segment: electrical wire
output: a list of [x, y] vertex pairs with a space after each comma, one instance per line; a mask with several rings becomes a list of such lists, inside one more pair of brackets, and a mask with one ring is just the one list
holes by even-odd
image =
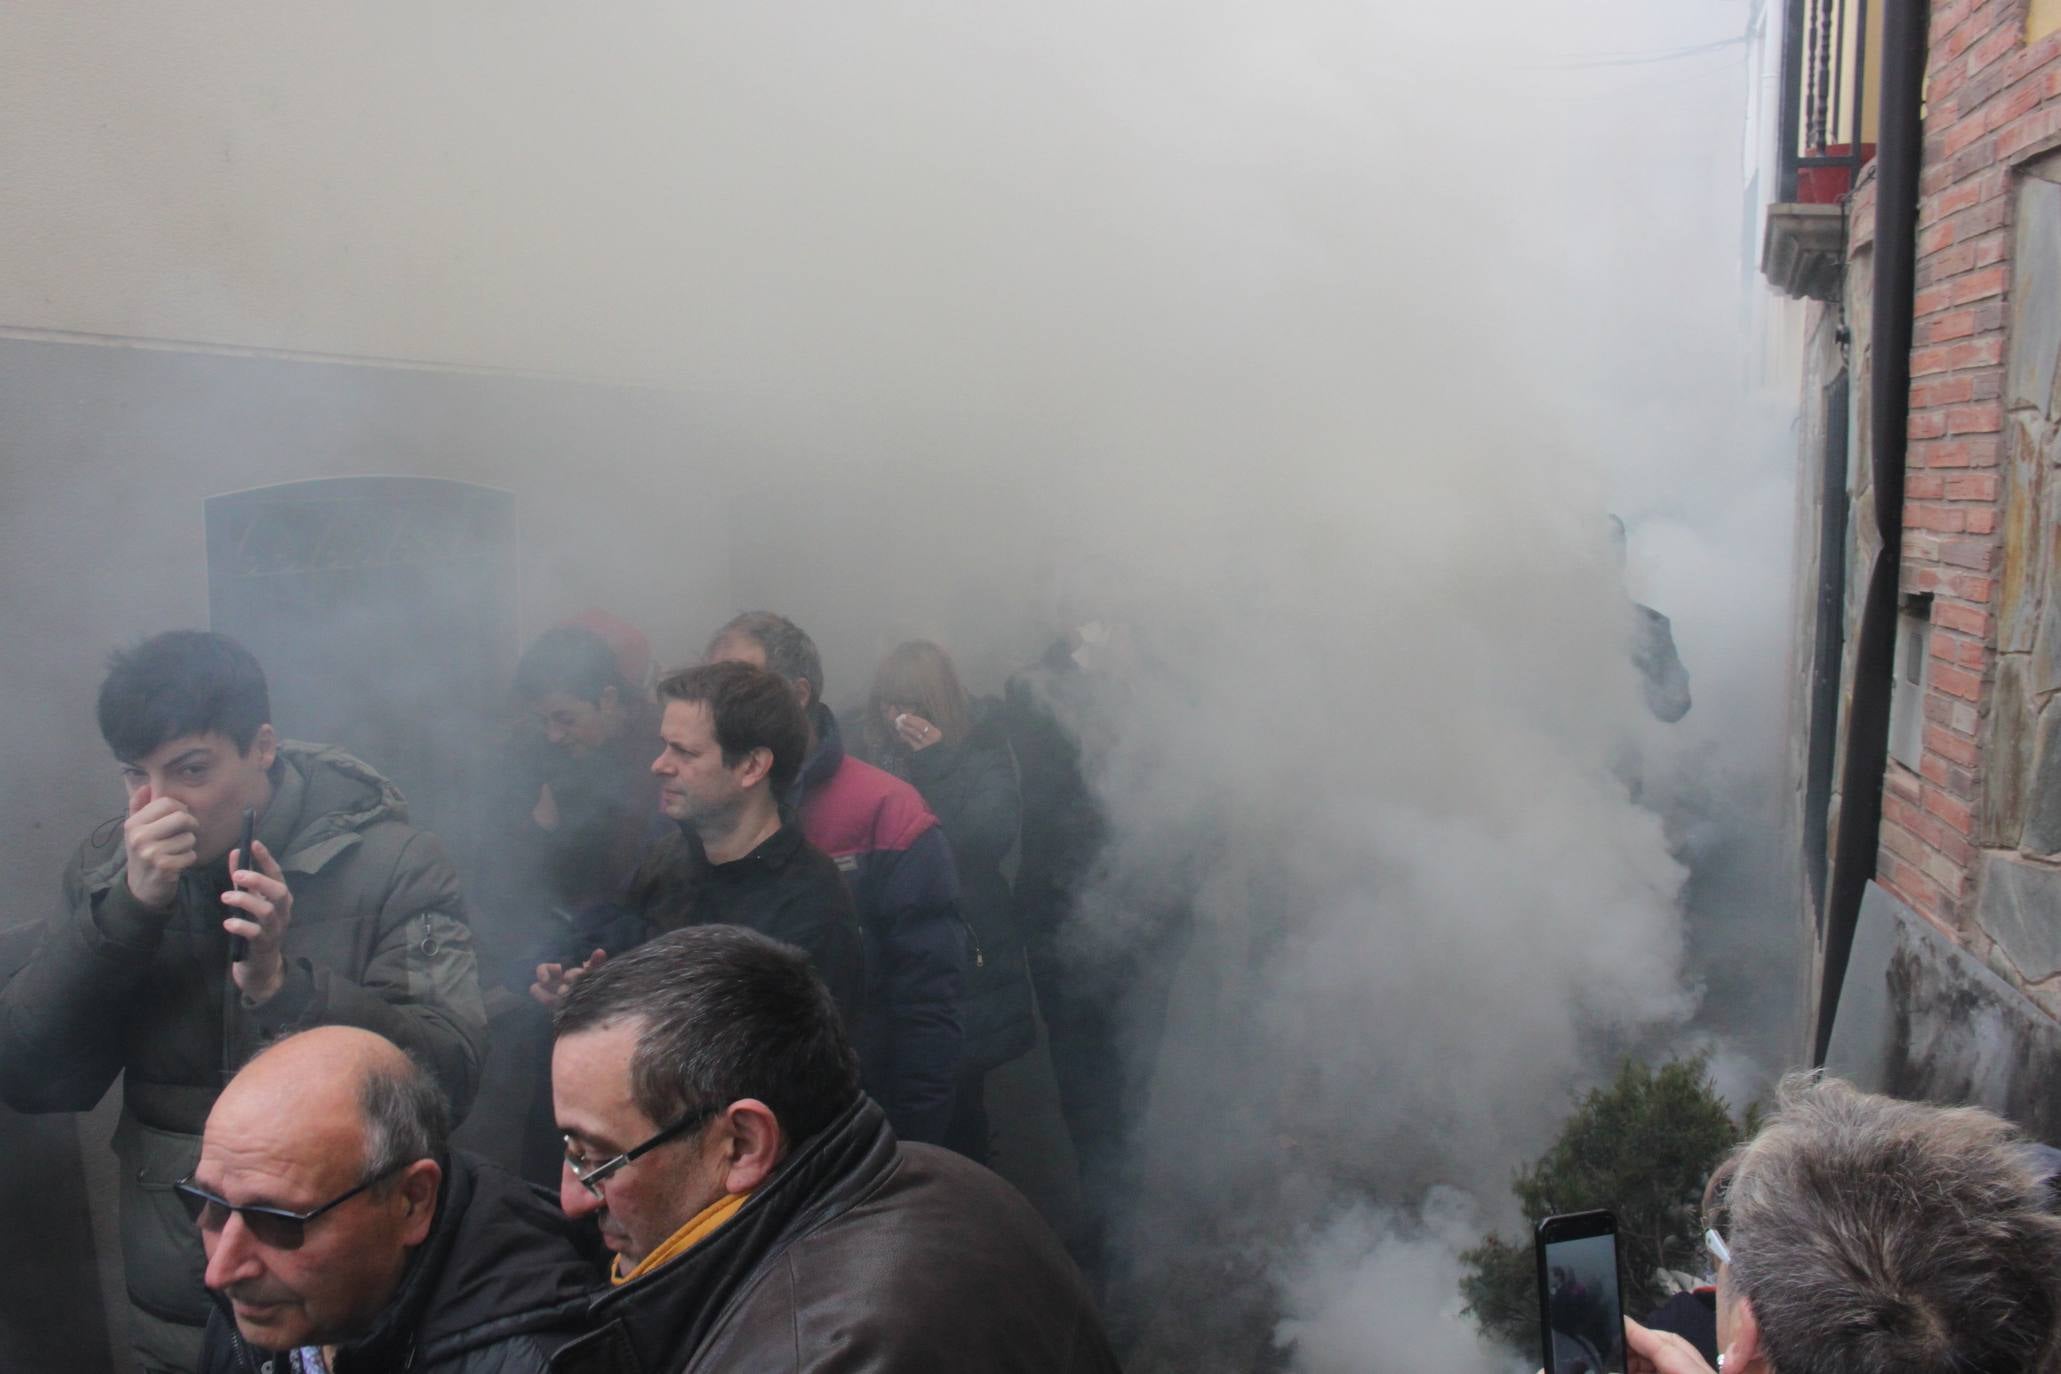
[[1600, 54], [1532, 65], [1532, 69], [1547, 70], [1575, 70], [1646, 65], [1676, 61], [1744, 46], [1748, 40], [1746, 34], [1672, 49], [1630, 54]]

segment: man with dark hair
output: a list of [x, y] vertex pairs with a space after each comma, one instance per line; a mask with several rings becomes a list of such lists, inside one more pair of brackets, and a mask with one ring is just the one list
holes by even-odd
[[516, 718], [492, 793], [481, 856], [468, 881], [479, 917], [473, 930], [491, 1017], [491, 1049], [482, 1071], [479, 1099], [463, 1139], [469, 1147], [516, 1168], [534, 1183], [555, 1181], [560, 1150], [551, 1118], [548, 1084], [549, 1016], [526, 995], [540, 962], [584, 955], [567, 937], [618, 917], [623, 887], [653, 837], [658, 786], [648, 767], [658, 717], [647, 687], [649, 648], [637, 628], [597, 610], [542, 632], [521, 655], [510, 691]]
[[933, 814], [910, 783], [846, 754], [835, 715], [822, 703], [823, 669], [814, 641], [794, 623], [768, 611], [736, 616], [710, 641], [710, 661], [737, 661], [768, 669], [786, 681], [805, 715], [809, 750], [793, 794], [802, 829], [809, 841], [833, 859], [847, 879], [866, 944], [867, 1007], [856, 1036], [865, 1083], [904, 1140], [942, 1142], [950, 1126], [963, 1041], [958, 1012], [965, 955], [965, 927], [956, 908], [957, 884], [951, 849]]
[[608, 870], [607, 861], [624, 853], [621, 831], [629, 830], [632, 842], [649, 815], [645, 741], [653, 724], [646, 691], [625, 679], [616, 649], [586, 626], [567, 624], [543, 632], [522, 655], [513, 680], [513, 696], [532, 726], [526, 757], [535, 786], [521, 800], [535, 831], [549, 838], [555, 864], [576, 866], [550, 875], [556, 894], [573, 901], [621, 880], [623, 869]]
[[[36, 954], [0, 991], [0, 1098], [21, 1111], [87, 1111], [123, 1073], [123, 1116], [116, 1133], [132, 1344], [145, 1370], [192, 1370], [207, 1309], [200, 1247], [170, 1187], [194, 1167], [202, 1123], [224, 1079], [257, 1043], [286, 1031], [322, 1023], [358, 1025], [391, 1039], [430, 1066], [456, 1104], [468, 1104], [476, 1082], [486, 1024], [456, 874], [434, 837], [408, 826], [405, 803], [387, 780], [344, 751], [276, 738], [263, 671], [246, 649], [221, 635], [179, 630], [115, 655], [99, 697], [99, 722], [128, 787], [127, 818], [84, 841], [63, 875], [64, 908], [46, 926]], [[256, 813], [254, 852], [234, 855], [246, 809]]]
[[408, 1370], [416, 1374], [512, 1374], [544, 1370], [551, 1352], [577, 1333], [596, 1280], [573, 1224], [539, 1192], [489, 1163], [448, 1149], [449, 1115], [435, 1080], [390, 1042], [358, 1028], [323, 1027], [294, 1035], [261, 1052], [225, 1087], [209, 1117], [194, 1175], [175, 1186], [200, 1231], [214, 1300], [202, 1365], [204, 1374]]
[[657, 787], [647, 765], [657, 718], [646, 691], [626, 680], [617, 649], [586, 625], [566, 624], [547, 630], [530, 645], [518, 663], [513, 685], [514, 702], [527, 718], [507, 758], [507, 781], [498, 791], [487, 872], [495, 926], [475, 933], [482, 945], [482, 966], [491, 981], [526, 989], [537, 960], [548, 957], [565, 930], [553, 913], [571, 914], [615, 900], [649, 838]]
[[[659, 683], [661, 752], [650, 768], [659, 780], [659, 808], [677, 827], [654, 844], [630, 881], [625, 902], [633, 914], [632, 928], [604, 931], [597, 954], [617, 953], [665, 930], [717, 923], [745, 926], [804, 949], [848, 1016], [857, 1014], [865, 991], [859, 932], [839, 870], [783, 815], [778, 799], [792, 785], [808, 747], [801, 711], [782, 680], [770, 672], [735, 662], [703, 665], [673, 674]], [[553, 1002], [571, 977], [560, 965], [538, 969], [539, 1000]]]
[[1118, 1368], [1085, 1287], [1059, 1243], [1020, 1195], [983, 1168], [941, 1149], [898, 1142], [881, 1109], [860, 1091], [856, 1063], [834, 1002], [799, 952], [741, 928], [713, 926], [675, 931], [579, 980], [556, 1012], [553, 1088], [567, 1153], [559, 1198], [569, 1216], [596, 1216], [603, 1240], [616, 1254], [613, 1289], [592, 1304], [590, 1333], [553, 1357], [559, 1374], [649, 1374], [728, 1370], [844, 1371], [848, 1374], [957, 1370], [1002, 1374], [1098, 1374]]

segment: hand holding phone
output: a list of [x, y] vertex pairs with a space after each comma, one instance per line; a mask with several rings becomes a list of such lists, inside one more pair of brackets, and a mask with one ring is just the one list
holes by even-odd
[[1538, 1226], [1534, 1239], [1545, 1374], [1626, 1374], [1625, 1330], [1616, 1223], [1613, 1213], [1602, 1210], [1546, 1217]]
[[[255, 867], [253, 852], [255, 821], [255, 809], [247, 807], [243, 812], [239, 844], [232, 857], [232, 866], [240, 866], [247, 869]], [[247, 937], [233, 934], [230, 938], [230, 963], [240, 963], [248, 959], [249, 949]]]
[[1625, 1323], [1629, 1350], [1627, 1358], [1628, 1374], [1714, 1374], [1710, 1365], [1690, 1341], [1678, 1334], [1648, 1329], [1635, 1320], [1627, 1318]]

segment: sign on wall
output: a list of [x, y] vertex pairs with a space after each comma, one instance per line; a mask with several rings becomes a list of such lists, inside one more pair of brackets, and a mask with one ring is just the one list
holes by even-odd
[[476, 807], [493, 756], [488, 722], [504, 692], [516, 650], [515, 502], [510, 492], [462, 482], [419, 477], [369, 476], [293, 482], [214, 496], [205, 501], [211, 627], [241, 641], [257, 655], [269, 678], [275, 724], [283, 737], [339, 745], [372, 765], [400, 786], [416, 823], [438, 833], [462, 865], [472, 849]]

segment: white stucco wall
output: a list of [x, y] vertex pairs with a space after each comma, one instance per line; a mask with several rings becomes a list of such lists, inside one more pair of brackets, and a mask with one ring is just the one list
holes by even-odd
[[[199, 6], [37, 0], [0, 8], [0, 327], [619, 376], [649, 374], [646, 326], [658, 323], [648, 292], [628, 265], [677, 228], [619, 216], [651, 187], [624, 185], [652, 117], [628, 106], [657, 74], [637, 59], [653, 53], [646, 10], [489, 3], [280, 5], [231, 0]], [[614, 85], [626, 102], [619, 111], [593, 108], [594, 96]], [[594, 81], [595, 63], [617, 69], [619, 83]], [[600, 319], [633, 327], [582, 331]]]

